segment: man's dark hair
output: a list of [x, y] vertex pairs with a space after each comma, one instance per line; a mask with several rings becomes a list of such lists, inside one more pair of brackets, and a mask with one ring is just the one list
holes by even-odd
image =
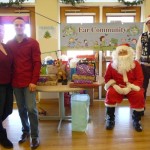
[[13, 21], [13, 22], [18, 19], [21, 20], [23, 20], [25, 23], [25, 20], [21, 17], [16, 17]]

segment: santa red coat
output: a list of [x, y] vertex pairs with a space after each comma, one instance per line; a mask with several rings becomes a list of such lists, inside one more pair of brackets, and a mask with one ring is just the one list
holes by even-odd
[[[113, 107], [118, 103], [122, 102], [122, 101], [125, 96], [129, 100], [131, 108], [136, 109], [144, 109], [145, 100], [144, 99], [144, 89], [142, 88], [143, 80], [143, 74], [141, 66], [137, 61], [134, 61], [135, 65], [135, 67], [131, 70], [128, 72], [126, 72], [126, 76], [128, 81], [125, 81], [125, 76], [122, 74], [118, 73], [118, 71], [112, 67], [112, 61], [108, 66], [104, 77], [105, 81], [105, 89], [107, 90], [105, 102], [105, 105], [109, 107]], [[131, 85], [133, 85], [129, 87], [132, 87], [130, 92], [127, 94], [123, 94], [119, 93], [115, 90], [113, 86], [114, 84], [117, 85], [122, 88], [127, 87], [128, 82]]]

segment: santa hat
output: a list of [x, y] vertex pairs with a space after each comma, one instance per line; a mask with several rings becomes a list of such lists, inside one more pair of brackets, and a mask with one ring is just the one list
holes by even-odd
[[145, 23], [147, 24], [150, 20], [150, 15], [146, 18]]
[[118, 54], [120, 51], [125, 50], [130, 51], [132, 49], [128, 43], [123, 43], [125, 44], [122, 44], [116, 47], [116, 52], [114, 53]]

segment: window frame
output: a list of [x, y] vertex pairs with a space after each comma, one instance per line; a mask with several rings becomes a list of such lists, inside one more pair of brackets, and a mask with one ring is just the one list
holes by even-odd
[[[34, 14], [35, 10], [35, 7], [26, 7], [24, 8], [22, 8], [21, 11], [23, 11], [25, 9], [27, 11], [29, 11], [30, 16], [29, 14], [30, 18], [30, 23], [31, 37], [35, 39], [36, 39], [36, 30], [35, 26], [36, 28], [35, 19], [35, 12]], [[7, 8], [1, 8], [0, 10], [0, 14], [6, 14], [4, 15], [11, 14], [16, 14], [16, 15], [18, 14], [14, 12], [19, 11], [18, 8], [15, 8], [11, 7], [9, 8], [5, 9]]]

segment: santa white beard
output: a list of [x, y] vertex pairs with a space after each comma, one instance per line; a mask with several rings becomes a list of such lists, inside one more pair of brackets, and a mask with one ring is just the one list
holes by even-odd
[[113, 61], [112, 65], [114, 69], [115, 68], [120, 74], [124, 74], [124, 73], [129, 71], [135, 67], [135, 64], [132, 56], [130, 55], [126, 55], [124, 56], [116, 56], [116, 59], [114, 56]]

